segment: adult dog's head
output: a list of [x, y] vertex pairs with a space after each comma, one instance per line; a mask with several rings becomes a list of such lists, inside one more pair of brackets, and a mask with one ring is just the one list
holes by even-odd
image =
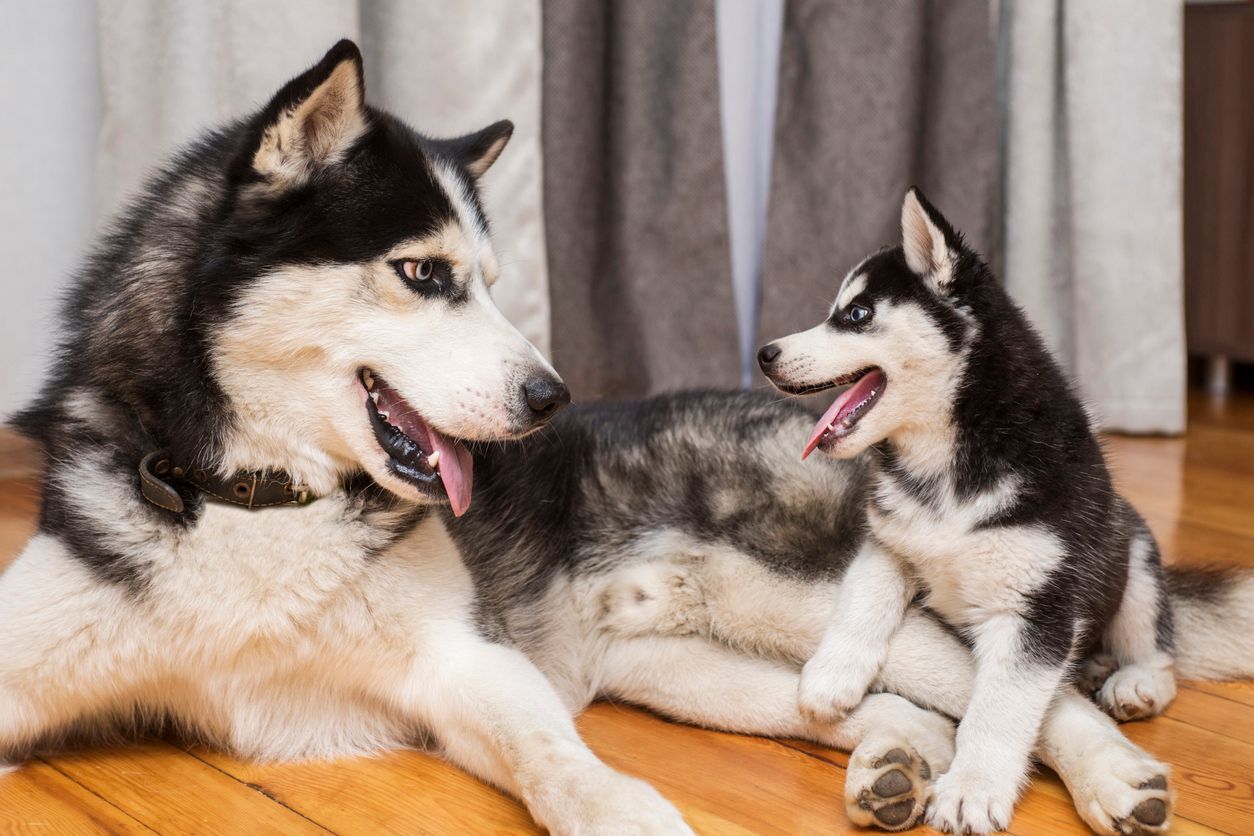
[[538, 428], [570, 399], [566, 388], [551, 367], [496, 309], [487, 292], [500, 272], [476, 189], [478, 180], [501, 153], [513, 129], [505, 120], [455, 140], [431, 140], [364, 102], [362, 63], [357, 46], [344, 40], [315, 66], [287, 84], [247, 126], [230, 170], [232, 201], [226, 210], [223, 261], [241, 267], [241, 285], [220, 290], [234, 295], [210, 337], [213, 371], [237, 418], [224, 450], [226, 468], [271, 465], [295, 452], [298, 461], [276, 463], [316, 470], [320, 459], [334, 472], [359, 466], [395, 494], [414, 499], [448, 499], [458, 515], [470, 504], [472, 459], [465, 442], [514, 438]]
[[199, 470], [283, 470], [321, 494], [363, 470], [387, 490], [412, 502], [448, 501], [460, 515], [470, 501], [472, 461], [467, 442], [517, 438], [539, 427], [570, 399], [566, 386], [533, 346], [505, 320], [488, 295], [499, 271], [476, 185], [511, 137], [512, 125], [504, 121], [455, 140], [425, 138], [390, 114], [365, 105], [361, 54], [353, 43], [343, 40], [310, 70], [290, 81], [255, 115], [209, 134], [185, 150], [147, 186], [101, 242], [66, 300], [67, 335], [54, 369], [36, 403], [15, 420], [26, 432], [46, 442], [53, 459], [70, 462], [90, 446], [106, 445], [117, 466], [131, 470], [146, 451], [159, 447]]

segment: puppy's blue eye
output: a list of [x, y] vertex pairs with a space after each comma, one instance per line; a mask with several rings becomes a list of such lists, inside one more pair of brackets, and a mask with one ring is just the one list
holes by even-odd
[[849, 308], [846, 314], [848, 320], [855, 323], [862, 322], [870, 318], [871, 314], [871, 310], [860, 305], [854, 305]]

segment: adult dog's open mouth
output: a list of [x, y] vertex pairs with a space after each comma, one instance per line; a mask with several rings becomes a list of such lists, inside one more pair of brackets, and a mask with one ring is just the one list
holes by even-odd
[[801, 455], [804, 461], [817, 448], [834, 446], [842, 438], [850, 434], [862, 418], [868, 413], [885, 390], [887, 381], [884, 372], [876, 367], [870, 367], [834, 380], [824, 388], [830, 388], [847, 384], [853, 384], [840, 394], [819, 420]]
[[359, 379], [367, 395], [365, 405], [379, 447], [389, 456], [388, 466], [394, 475], [434, 497], [446, 496], [455, 515], [461, 516], [471, 503], [473, 458], [463, 443], [441, 433], [424, 420], [418, 412], [404, 400], [400, 393], [371, 370], [363, 368], [359, 372]]

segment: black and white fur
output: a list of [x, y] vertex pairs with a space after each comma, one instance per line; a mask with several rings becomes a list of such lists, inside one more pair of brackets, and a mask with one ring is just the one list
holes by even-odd
[[[684, 832], [684, 820], [652, 787], [607, 768], [578, 738], [568, 706], [522, 651], [487, 637], [479, 625], [473, 581], [432, 507], [444, 501], [439, 475], [448, 462], [399, 461], [381, 445], [370, 387], [384, 379], [408, 409], [389, 418], [399, 426], [421, 420], [460, 456], [465, 443], [517, 437], [547, 421], [564, 392], [553, 369], [492, 305], [487, 291], [498, 270], [475, 185], [510, 137], [508, 122], [454, 141], [433, 141], [364, 102], [361, 55], [343, 41], [256, 114], [208, 135], [176, 158], [121, 218], [89, 259], [66, 299], [67, 337], [46, 386], [17, 423], [46, 446], [48, 467], [38, 533], [0, 578], [0, 764], [17, 765], [33, 751], [69, 737], [164, 723], [243, 756], [265, 760], [334, 757], [435, 741], [452, 760], [523, 799], [537, 820], [556, 832]], [[136, 464], [157, 448], [204, 469], [284, 469], [321, 497], [308, 506], [252, 511], [183, 492], [188, 511], [178, 517], [141, 498]]]
[[[815, 418], [795, 403], [777, 403], [761, 395], [694, 393], [630, 403], [571, 407], [539, 434], [515, 444], [485, 446], [479, 453], [475, 504], [465, 516], [445, 522], [476, 580], [485, 630], [524, 649], [576, 709], [599, 695], [634, 702], [673, 718], [717, 729], [808, 739], [853, 750], [845, 785], [846, 808], [853, 822], [897, 830], [916, 824], [953, 754], [951, 730], [938, 715], [962, 718], [976, 682], [975, 660], [966, 640], [934, 613], [914, 604], [891, 639], [873, 690], [843, 721], [799, 710], [802, 666], [816, 651], [840, 607], [883, 601], [880, 591], [851, 567], [867, 531], [867, 499], [874, 475], [867, 459], [800, 461], [796, 454]], [[1169, 768], [1129, 742], [1108, 715], [1076, 692], [1059, 698], [1041, 730], [1036, 754], [1062, 776], [1085, 823], [1102, 833], [1162, 832], [1170, 826]], [[1254, 616], [1254, 580], [1249, 579], [1183, 575], [1171, 582], [1171, 601], [1179, 621], [1180, 663], [1191, 676], [1254, 675], [1254, 660], [1238, 625]]]
[[903, 244], [869, 257], [846, 277], [825, 323], [764, 347], [760, 360], [771, 381], [788, 392], [813, 391], [848, 381], [854, 386], [820, 421], [810, 444], [837, 458], [851, 458], [872, 447], [867, 536], [848, 573], [859, 584], [843, 595], [819, 648], [804, 670], [798, 699], [808, 716], [835, 717], [856, 705], [881, 670], [890, 641], [916, 593], [971, 643], [978, 662], [972, 701], [961, 722], [954, 764], [938, 782], [929, 821], [944, 830], [985, 832], [1007, 827], [1044, 717], [1084, 660], [1102, 651], [1113, 656], [1115, 668], [1098, 691], [1099, 702], [1119, 720], [1160, 713], [1175, 696], [1173, 619], [1157, 545], [1141, 517], [1114, 489], [1088, 414], [1031, 326], [978, 256], [917, 191], [911, 191], [902, 209]]
[[[267, 760], [342, 756], [433, 742], [454, 762], [522, 799], [539, 822], [556, 832], [684, 832], [681, 816], [652, 789], [603, 765], [578, 738], [570, 716], [599, 694], [632, 700], [679, 719], [734, 731], [802, 737], [853, 750], [845, 791], [854, 820], [898, 829], [918, 820], [933, 776], [947, 768], [954, 749], [951, 721], [890, 692], [870, 695], [840, 723], [802, 715], [796, 700], [801, 662], [812, 655], [863, 528], [864, 472], [846, 463], [784, 468], [769, 486], [744, 478], [749, 463], [781, 462], [809, 421], [794, 408], [736, 396], [692, 396], [559, 416], [551, 432], [504, 444], [549, 419], [558, 383], [553, 371], [492, 307], [486, 289], [498, 273], [475, 185], [509, 138], [506, 122], [455, 141], [432, 141], [363, 102], [359, 52], [343, 42], [257, 114], [203, 138], [156, 178], [90, 258], [67, 300], [68, 337], [46, 386], [19, 424], [48, 449], [48, 475], [38, 534], [0, 578], [0, 761], [11, 763], [71, 736], [166, 723], [243, 756]], [[1093, 826], [1125, 830], [1147, 803], [1166, 811], [1165, 767], [1129, 743], [1085, 701], [1047, 723], [1043, 747]], [[309, 506], [250, 512], [184, 492], [188, 513], [175, 517], [140, 498], [137, 461], [157, 447], [208, 469], [286, 469], [321, 497]], [[956, 717], [971, 687], [970, 653], [935, 619], [913, 610], [891, 644], [879, 685]], [[381, 442], [371, 380], [384, 379], [409, 408], [387, 420], [420, 419], [449, 438], [475, 443], [476, 501], [462, 517], [431, 510], [445, 501], [431, 473], [402, 469]], [[1218, 672], [1236, 591], [1209, 583], [1198, 587], [1193, 618], [1179, 618], [1181, 656]]]
[[[1163, 832], [1171, 825], [1168, 770], [1128, 742], [1109, 718], [1067, 682], [1098, 675], [1096, 698], [1115, 716], [1126, 718], [1160, 712], [1174, 693], [1173, 675], [1215, 679], [1254, 678], [1254, 647], [1245, 639], [1254, 620], [1254, 577], [1250, 573], [1163, 568], [1146, 525], [1113, 490], [1087, 417], [1041, 343], [986, 269], [938, 214], [912, 193], [903, 212], [906, 245], [873, 255], [846, 277], [827, 322], [764, 348], [760, 360], [774, 382], [791, 393], [824, 390], [877, 367], [884, 376], [829, 433], [829, 415], [813, 431], [800, 409], [707, 397], [633, 408], [577, 448], [566, 460], [594, 470], [586, 488], [561, 487], [560, 495], [593, 496], [584, 511], [613, 542], [633, 543], [602, 506], [638, 507], [628, 514], [668, 533], [651, 538], [662, 545], [624, 568], [621, 556], [571, 562], [583, 572], [606, 564], [601, 625], [615, 636], [704, 636], [753, 654], [806, 666], [797, 688], [802, 718], [821, 727], [863, 698], [866, 688], [898, 694], [962, 720], [958, 758], [927, 792], [936, 824], [952, 829], [987, 830], [1007, 824], [1032, 753], [1060, 773], [1085, 821], [1097, 832]], [[856, 822], [876, 810], [873, 797], [857, 781], [846, 803]], [[832, 456], [800, 463], [795, 455], [808, 435]], [[578, 410], [556, 422], [558, 432], [581, 418]]]

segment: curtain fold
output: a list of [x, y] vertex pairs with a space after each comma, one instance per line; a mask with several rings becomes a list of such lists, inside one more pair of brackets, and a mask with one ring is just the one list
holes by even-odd
[[999, 163], [993, 50], [987, 0], [849, 0], [835, 4], [822, 0], [794, 0], [786, 4], [780, 63], [774, 159], [758, 328], [760, 343], [813, 325], [823, 318], [842, 278], [861, 258], [880, 247], [900, 243], [900, 204], [908, 187], [916, 184], [967, 236], [972, 245], [996, 261], [998, 255]]
[[364, 51], [368, 101], [397, 113], [425, 134], [448, 136], [476, 130], [502, 118], [511, 118], [517, 126], [509, 147], [483, 179], [482, 186], [502, 274], [492, 293], [504, 313], [543, 351], [548, 351], [549, 309], [540, 171], [541, 65], [540, 0], [468, 0], [454, 4], [431, 0], [269, 0], [263, 3], [229, 0], [214, 3], [156, 0], [98, 0], [103, 117], [97, 151], [97, 218], [106, 220], [170, 152], [212, 126], [263, 105], [285, 81], [312, 65], [341, 37], [357, 39]]
[[[432, 0], [224, 0], [218, 3], [97, 0], [102, 122], [96, 156], [96, 217], [109, 216], [152, 166], [200, 130], [257, 106], [340, 37], [356, 37], [365, 47], [369, 97], [432, 134], [454, 134], [508, 117], [518, 125], [514, 141], [483, 183], [504, 275], [493, 292], [508, 317], [551, 356], [580, 399], [640, 395], [680, 387], [737, 385], [742, 354], [732, 284], [720, 98], [715, 0], [473, 0], [455, 5]], [[1181, 0], [1112, 0], [1098, 5], [1051, 0], [791, 0], [785, 5], [758, 317], [753, 344], [817, 322], [843, 274], [865, 253], [898, 240], [898, 210], [905, 188], [917, 183], [994, 263], [1109, 429], [1176, 432], [1185, 425], [1181, 208]], [[748, 56], [723, 55], [729, 67]]]
[[736, 322], [729, 271], [729, 246], [720, 133], [714, 0], [613, 2], [609, 0], [544, 0], [544, 195], [553, 315], [553, 360], [577, 398], [636, 396], [683, 386], [735, 387], [739, 379]]
[[1003, 132], [1006, 138], [1005, 185], [1005, 282], [1070, 371], [1104, 427], [1133, 432], [1181, 432], [1185, 425], [1186, 350], [1184, 341], [1182, 227], [1182, 8], [1180, 0], [1118, 0], [1084, 5], [1057, 0], [1001, 0], [999, 18]]
[[207, 3], [154, 0], [98, 0], [98, 33], [103, 118], [97, 148], [96, 214], [99, 221], [106, 221], [170, 153], [206, 129], [265, 104], [282, 83], [316, 62], [341, 37], [359, 38], [358, 10], [355, 0], [275, 0], [263, 3], [235, 0]]
[[492, 288], [493, 299], [513, 324], [547, 356], [550, 351], [549, 293], [542, 196], [541, 103], [541, 0], [370, 0], [361, 4], [362, 47], [365, 58], [369, 101], [394, 112], [420, 131], [442, 137], [472, 132], [506, 117], [514, 122], [515, 131], [506, 150], [480, 183], [502, 276]]

